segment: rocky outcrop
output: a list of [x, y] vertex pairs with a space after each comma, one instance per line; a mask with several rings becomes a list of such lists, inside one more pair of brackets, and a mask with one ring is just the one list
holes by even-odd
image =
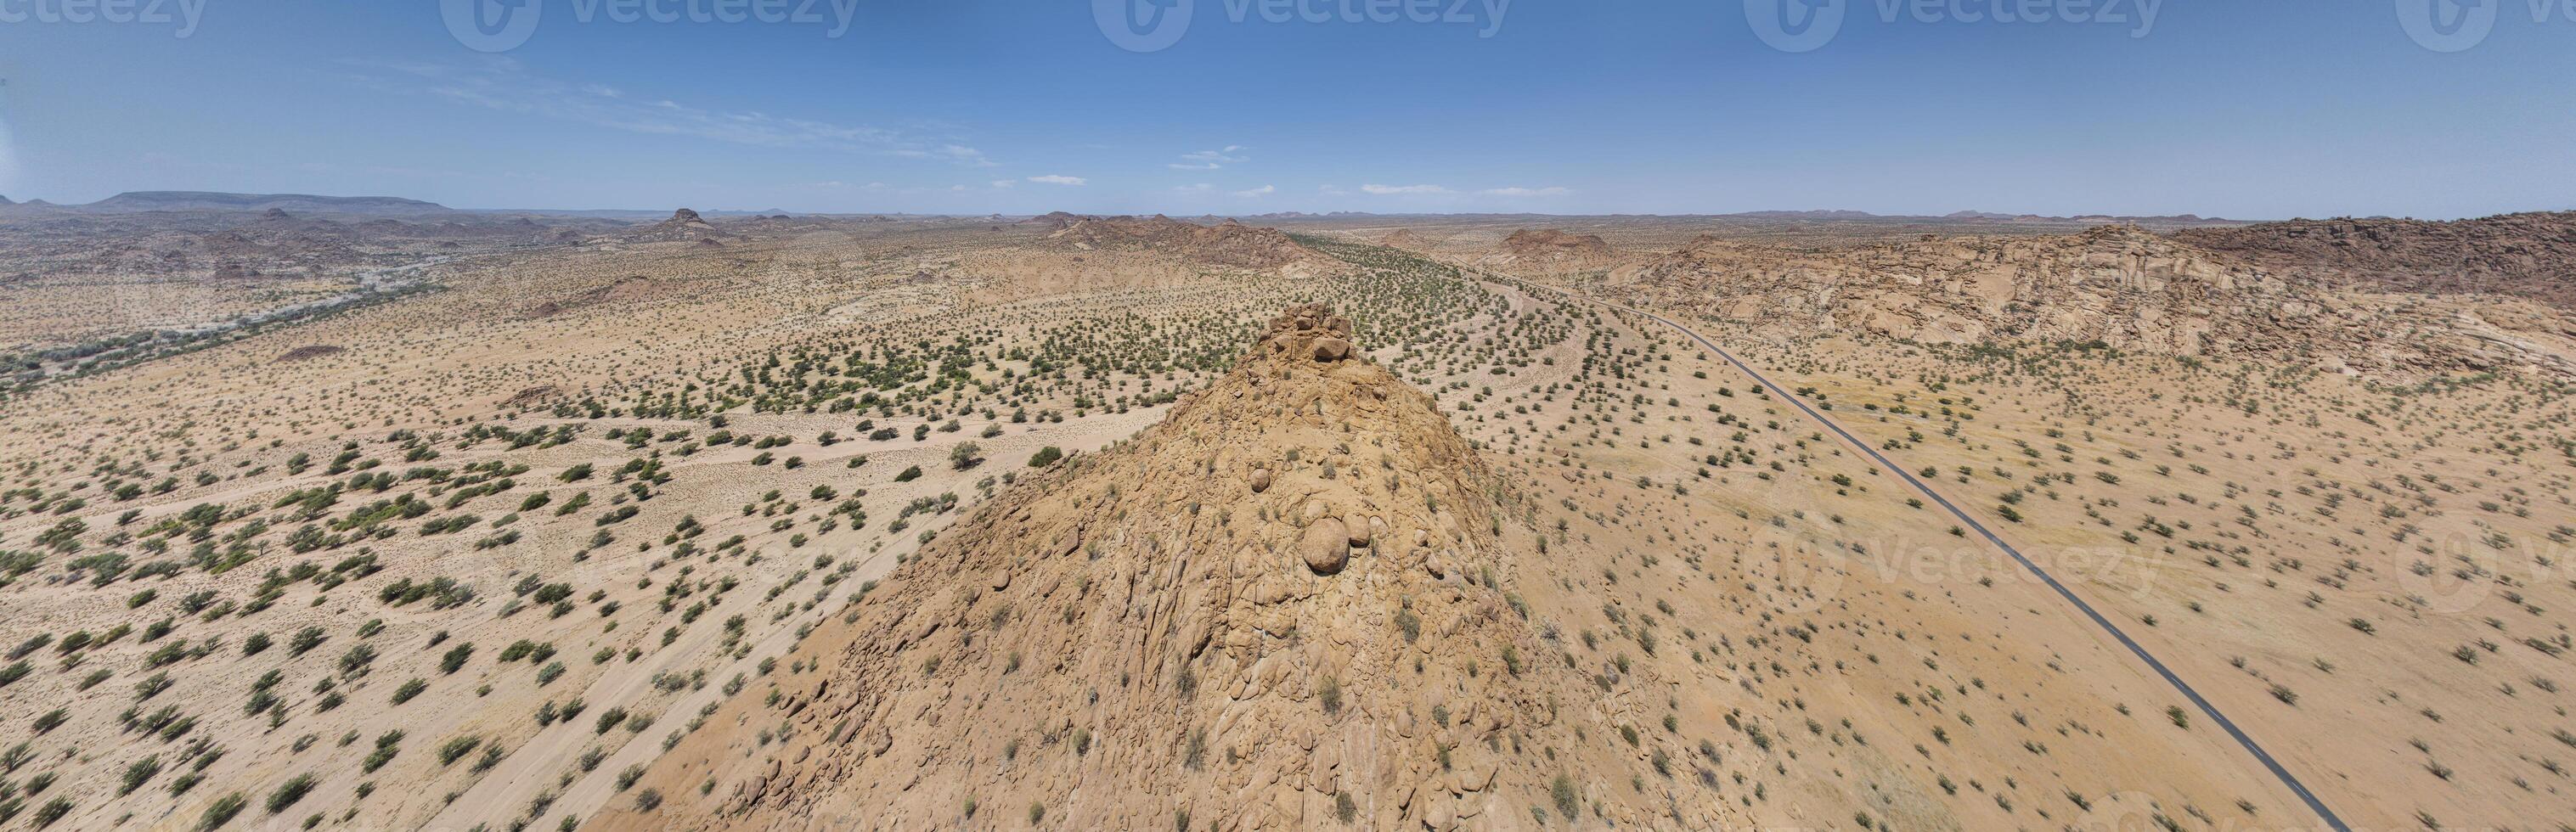
[[696, 211], [686, 208], [676, 209], [670, 218], [626, 237], [630, 242], [666, 242], [670, 241], [699, 242], [713, 239], [726, 235], [723, 231], [707, 221]]
[[1608, 265], [1614, 255], [1607, 243], [1598, 235], [1576, 235], [1557, 229], [1520, 229], [1511, 234], [1502, 242], [1502, 249], [1513, 265], [1520, 268], [1559, 272], [1600, 268]]
[[328, 344], [315, 344], [296, 347], [278, 355], [276, 359], [279, 363], [288, 363], [309, 360], [339, 354], [346, 351], [345, 347]]
[[2555, 367], [2572, 351], [2565, 323], [2535, 309], [2516, 313], [2518, 352], [2459, 324], [2461, 305], [2489, 308], [2511, 303], [2494, 297], [2451, 302], [2334, 291], [2126, 226], [2107, 226], [2070, 236], [1950, 237], [1833, 250], [1803, 250], [1702, 238], [1680, 251], [1612, 271], [1597, 289], [1614, 297], [1749, 325], [1757, 330], [1788, 336], [1850, 334], [1949, 344], [2030, 341], [2093, 343], [2133, 352], [2298, 362], [2343, 371], [2421, 372], [2506, 366]]
[[2502, 294], [2576, 311], [2576, 212], [2515, 214], [2446, 222], [2379, 218], [2287, 221], [2220, 229], [2192, 229], [2174, 233], [2177, 240], [2298, 278], [2399, 292]]
[[860, 601], [810, 634], [778, 670], [735, 695], [642, 778], [665, 802], [649, 813], [620, 804], [592, 820], [593, 828], [920, 828], [1036, 825], [1067, 829], [1515, 828], [1530, 825], [1532, 807], [1566, 806], [1625, 825], [1660, 814], [1626, 784], [1607, 706], [1518, 612], [1501, 587], [1523, 560], [1497, 537], [1497, 484], [1429, 399], [1347, 347], [1349, 322], [1311, 305], [1281, 315], [1234, 371], [1176, 406], [1165, 422], [1123, 445], [1068, 461], [1003, 495], [940, 536]]
[[1160, 217], [1083, 217], [1066, 221], [1051, 215], [1039, 219], [1064, 223], [1047, 238], [1057, 244], [1083, 251], [1148, 251], [1207, 263], [1252, 268], [1271, 268], [1323, 258], [1274, 229], [1250, 226], [1230, 219], [1208, 226]]
[[685, 283], [678, 281], [659, 281], [640, 275], [628, 275], [614, 280], [541, 300], [520, 312], [522, 318], [531, 320], [549, 318], [599, 306], [631, 306], [665, 299], [673, 295], [676, 288]]
[[1051, 231], [1063, 230], [1078, 222], [1089, 218], [1062, 211], [1055, 211], [1021, 221], [1017, 224], [1043, 227]]

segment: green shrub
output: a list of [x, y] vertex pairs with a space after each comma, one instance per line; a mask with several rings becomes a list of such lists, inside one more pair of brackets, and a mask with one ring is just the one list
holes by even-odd
[[279, 785], [266, 799], [267, 812], [272, 815], [280, 813], [302, 799], [315, 786], [315, 781], [311, 774], [300, 774]]
[[201, 831], [220, 828], [241, 812], [246, 804], [246, 799], [237, 791], [216, 800], [201, 813], [197, 827]]

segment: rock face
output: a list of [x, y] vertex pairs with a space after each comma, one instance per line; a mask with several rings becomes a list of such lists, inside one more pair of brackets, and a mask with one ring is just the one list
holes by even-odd
[[638, 785], [665, 796], [657, 811], [639, 814], [623, 799], [590, 821], [594, 828], [980, 828], [1043, 812], [1044, 828], [1196, 830], [1529, 828], [1533, 806], [1563, 824], [1552, 789], [1561, 777], [1579, 815], [1652, 820], [1659, 804], [1628, 787], [1607, 708], [1492, 582], [1509, 581], [1524, 557], [1495, 537], [1500, 489], [1429, 398], [1363, 358], [1317, 361], [1315, 343], [1348, 337], [1348, 321], [1311, 305], [1281, 315], [1233, 372], [1179, 403], [1164, 423], [1128, 442], [1036, 475], [946, 531], [865, 597], [806, 637], [773, 675], [754, 681], [654, 764]]
[[[1803, 250], [1702, 238], [1680, 251], [1612, 271], [1597, 289], [1606, 295], [1704, 316], [1741, 322], [1781, 335], [1874, 335], [1928, 343], [1965, 344], [2024, 341], [2094, 344], [2132, 352], [2286, 362], [2400, 373], [2519, 366], [2564, 373], [2576, 348], [2566, 324], [2526, 306], [2491, 297], [2467, 305], [2330, 290], [2130, 227], [2104, 226], [2078, 235], [1938, 238], [1833, 250]], [[2497, 338], [2477, 329], [2499, 327], [2498, 316], [2519, 326]], [[2489, 310], [2498, 311], [2475, 327], [2460, 324]]]
[[2287, 221], [2230, 228], [2183, 230], [2172, 235], [2179, 241], [2237, 257], [2287, 275], [2381, 288], [2389, 291], [2446, 294], [2470, 292], [2509, 295], [2552, 305], [2562, 310], [2576, 310], [2576, 212], [2515, 214], [2445, 222], [2379, 218]]
[[1055, 228], [1049, 240], [1081, 250], [1131, 251], [1144, 250], [1224, 265], [1252, 268], [1272, 268], [1321, 258], [1276, 229], [1249, 226], [1230, 219], [1209, 226], [1185, 222], [1158, 215], [1151, 217], [1075, 217], [1057, 213], [1030, 221]]

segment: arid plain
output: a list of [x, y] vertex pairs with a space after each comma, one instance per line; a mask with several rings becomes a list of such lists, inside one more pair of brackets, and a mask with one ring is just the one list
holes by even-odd
[[316, 201], [260, 210], [0, 211], [0, 646], [0, 826], [63, 829], [388, 828], [2319, 829], [2321, 804], [2353, 828], [2554, 829], [2576, 821], [2574, 684], [2576, 321], [2565, 307], [2576, 215], [2236, 224], [2190, 218], [1313, 216], [1165, 217], [546, 216]]

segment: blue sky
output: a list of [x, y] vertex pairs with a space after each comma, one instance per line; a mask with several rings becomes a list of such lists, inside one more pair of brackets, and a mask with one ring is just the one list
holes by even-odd
[[[1166, 49], [1130, 52], [1105, 32], [1088, 0], [838, 0], [854, 12], [842, 32], [832, 0], [811, 3], [816, 22], [617, 22], [618, 0], [544, 0], [525, 43], [494, 54], [467, 48], [432, 2], [130, 0], [170, 22], [61, 21], [64, 0], [0, 0], [0, 195], [79, 203], [138, 188], [402, 195], [463, 207], [780, 209], [803, 211], [1256, 213], [1283, 210], [1685, 213], [1838, 208], [1881, 212], [2190, 213], [2249, 218], [2384, 214], [2443, 218], [2576, 205], [2576, 18], [2532, 19], [2529, 0], [2484, 0], [2500, 13], [2484, 41], [2450, 54], [2421, 47], [2400, 22], [2401, 0], [2168, 0], [2145, 27], [2140, 0], [2093, 0], [2126, 22], [1994, 22], [1995, 0], [1849, 0], [1835, 38], [1814, 51], [1790, 54], [1765, 43], [1740, 0], [1411, 0], [1466, 22], [1412, 22], [1392, 0], [1287, 0], [1290, 22], [1266, 21], [1260, 0], [1191, 0], [1190, 24]], [[793, 11], [806, 0], [639, 0], [683, 17], [735, 1], [744, 16]], [[2068, 15], [2072, 0], [2006, 0]]]

